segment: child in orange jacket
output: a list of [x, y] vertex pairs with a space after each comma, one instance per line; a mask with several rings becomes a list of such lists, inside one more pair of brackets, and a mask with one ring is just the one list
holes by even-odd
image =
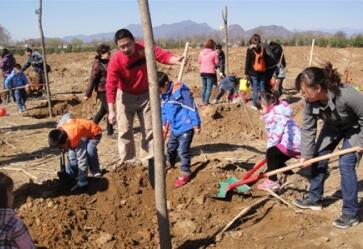
[[66, 166], [66, 172], [62, 172], [59, 174], [60, 178], [65, 175], [70, 178], [77, 178], [77, 184], [72, 190], [79, 188], [84, 189], [88, 186], [87, 175], [88, 165], [90, 166], [91, 172], [95, 177], [101, 177], [99, 161], [97, 150], [97, 146], [102, 136], [102, 131], [100, 127], [92, 121], [90, 120], [74, 118], [72, 114], [65, 114], [58, 123], [57, 128], [50, 131], [48, 138], [50, 147], [57, 147], [68, 151], [68, 158]]

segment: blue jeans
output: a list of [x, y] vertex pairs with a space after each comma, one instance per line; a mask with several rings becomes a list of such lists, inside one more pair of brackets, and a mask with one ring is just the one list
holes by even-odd
[[92, 174], [100, 172], [100, 167], [98, 154], [97, 149], [97, 145], [102, 137], [100, 135], [98, 138], [89, 140], [81, 140], [81, 141], [76, 150], [68, 149], [68, 162], [66, 166], [66, 172], [70, 177], [74, 178], [78, 177], [78, 181], [80, 186], [87, 184], [88, 165]]
[[253, 94], [253, 104], [255, 107], [259, 107], [258, 101], [259, 93], [261, 92], [265, 92], [266, 90], [265, 81], [265, 77], [263, 76], [250, 76], [252, 82]]
[[213, 77], [202, 76], [201, 79], [202, 86], [201, 89], [201, 95], [202, 103], [205, 104], [209, 104], [209, 100], [212, 92], [213, 85], [217, 84], [216, 83], [216, 79], [217, 78]]
[[[339, 166], [341, 178], [341, 189], [343, 198], [343, 202], [342, 213], [354, 216], [356, 216], [358, 212], [358, 182], [355, 168], [358, 158], [356, 153], [351, 153], [343, 155], [339, 158]], [[309, 193], [309, 199], [313, 201], [318, 201], [323, 199], [324, 187], [324, 183], [327, 177], [328, 173], [328, 160], [318, 162], [311, 167], [311, 175]], [[334, 140], [329, 146], [318, 152], [316, 156], [324, 155], [332, 152], [338, 144], [342, 138]], [[343, 137], [343, 149], [350, 148], [351, 146], [347, 137]]]
[[194, 134], [194, 129], [187, 131], [177, 136], [175, 136], [173, 132], [171, 132], [170, 137], [168, 141], [167, 148], [167, 160], [173, 167], [176, 163], [177, 152], [178, 152], [180, 159], [180, 170], [186, 174], [190, 174], [191, 172], [190, 168], [191, 160], [190, 148]]
[[25, 89], [16, 89], [13, 91], [15, 98], [19, 111], [21, 112], [25, 111], [25, 104], [27, 97], [27, 95]]

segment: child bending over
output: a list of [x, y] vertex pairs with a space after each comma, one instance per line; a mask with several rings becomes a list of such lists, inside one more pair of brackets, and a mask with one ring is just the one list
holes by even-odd
[[[279, 100], [276, 93], [270, 93], [262, 92], [259, 99], [260, 104], [262, 108], [262, 120], [264, 121], [267, 132], [267, 150], [266, 155], [267, 167], [267, 171], [271, 171], [286, 166], [285, 162], [291, 158], [300, 156], [300, 146], [301, 132], [298, 126], [292, 118], [293, 111], [287, 102]], [[260, 189], [274, 189], [279, 188], [279, 184], [277, 181], [277, 175], [266, 178], [263, 183], [256, 186]]]
[[169, 124], [171, 128], [171, 133], [167, 145], [167, 162], [168, 168], [175, 166], [177, 154], [179, 151], [181, 175], [175, 180], [175, 188], [180, 187], [186, 184], [190, 180], [191, 172], [190, 168], [191, 158], [190, 148], [194, 134], [195, 133], [199, 134], [200, 130], [201, 122], [192, 94], [187, 86], [183, 83], [170, 81], [167, 75], [162, 72], [158, 72], [158, 83], [161, 94], [161, 108], [163, 125], [164, 131]]
[[4, 173], [0, 172], [0, 248], [7, 248], [30, 249], [35, 249], [35, 247], [31, 237], [26, 226], [23, 222], [17, 215], [13, 208], [13, 192], [14, 184], [12, 179]]
[[88, 183], [87, 179], [88, 167], [89, 166], [92, 174], [96, 177], [101, 177], [101, 174], [97, 146], [100, 141], [102, 135], [102, 131], [100, 127], [92, 121], [90, 120], [74, 118], [71, 114], [65, 114], [59, 122], [57, 128], [50, 131], [48, 137], [50, 147], [57, 147], [68, 151], [68, 158], [66, 166], [66, 172], [60, 172], [59, 176], [60, 178], [73, 179], [77, 178], [77, 184], [71, 189], [74, 190], [79, 189], [83, 190], [87, 188]]
[[217, 104], [221, 98], [222, 98], [226, 91], [229, 91], [228, 100], [229, 103], [233, 101], [233, 97], [235, 92], [236, 92], [236, 86], [239, 80], [235, 75], [231, 75], [231, 76], [226, 77], [220, 82], [219, 87], [219, 92], [214, 102], [214, 104]]

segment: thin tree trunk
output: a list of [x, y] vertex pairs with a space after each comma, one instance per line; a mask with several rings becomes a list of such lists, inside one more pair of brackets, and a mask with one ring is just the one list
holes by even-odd
[[44, 75], [46, 86], [47, 95], [48, 103], [49, 117], [51, 118], [53, 117], [52, 113], [51, 98], [51, 94], [49, 84], [47, 68], [45, 48], [44, 41], [44, 35], [42, 25], [42, 0], [39, 0], [39, 8], [36, 12], [37, 15], [38, 13], [38, 18], [40, 33], [41, 37], [42, 55], [43, 59]]
[[138, 0], [141, 20], [143, 28], [145, 44], [145, 52], [146, 56], [148, 77], [150, 98], [152, 115], [153, 139], [153, 143], [155, 163], [155, 200], [159, 229], [160, 249], [171, 249], [171, 243], [169, 223], [166, 201], [165, 176], [164, 163], [164, 155], [162, 133], [162, 129], [160, 109], [160, 98], [157, 80], [157, 70], [153, 46], [154, 46], [154, 40], [148, 2], [147, 0]]
[[229, 7], [225, 6], [225, 10], [223, 11], [222, 12], [222, 17], [224, 22], [225, 40], [226, 45], [224, 46], [226, 47], [225, 52], [225, 57], [226, 71], [226, 75], [229, 76], [229, 57], [228, 40], [228, 8]]

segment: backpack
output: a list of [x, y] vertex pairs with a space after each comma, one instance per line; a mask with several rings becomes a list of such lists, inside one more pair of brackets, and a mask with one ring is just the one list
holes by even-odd
[[264, 49], [265, 48], [261, 47], [261, 50], [258, 54], [253, 48], [253, 51], [255, 55], [255, 60], [253, 66], [254, 71], [259, 72], [265, 72], [266, 70], [266, 65], [264, 55]]

